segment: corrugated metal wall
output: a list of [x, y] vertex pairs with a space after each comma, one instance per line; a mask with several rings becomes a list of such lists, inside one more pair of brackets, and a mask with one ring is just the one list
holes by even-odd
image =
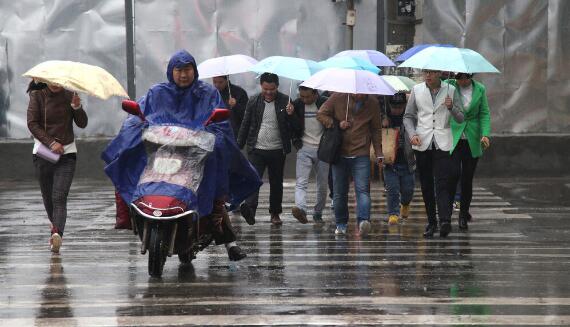
[[[499, 75], [482, 75], [478, 77], [487, 85], [493, 110], [493, 133], [565, 132], [570, 124], [570, 46], [567, 41], [570, 37], [570, 2], [561, 0], [446, 0], [425, 1], [423, 9], [423, 23], [417, 31], [416, 41], [450, 43], [475, 49], [491, 60], [503, 73]], [[327, 0], [292, 0], [288, 1], [266, 0], [146, 0], [134, 2], [135, 18], [135, 67], [137, 96], [141, 95], [153, 84], [165, 80], [165, 67], [170, 54], [180, 48], [187, 48], [199, 62], [214, 56], [241, 53], [251, 55], [259, 59], [272, 55], [288, 55], [320, 60], [344, 49], [345, 29], [343, 25], [346, 3]], [[101, 66], [113, 73], [123, 85], [127, 86], [125, 14], [125, 2], [116, 0], [63, 1], [19, 0], [0, 2], [0, 137], [24, 138], [29, 136], [25, 120], [28, 98], [24, 91], [29, 81], [21, 76], [25, 71], [41, 61], [55, 59], [80, 61]], [[87, 129], [77, 131], [80, 136], [111, 136], [117, 132], [124, 115], [119, 109], [119, 99], [103, 101], [90, 97], [82, 97], [90, 115], [90, 123]], [[377, 0], [356, 0], [357, 18], [354, 47], [358, 49], [376, 49]], [[233, 80], [251, 92], [257, 91], [257, 83], [252, 74], [234, 75]]]
[[570, 125], [570, 27], [570, 2], [550, 0], [439, 0], [437, 1], [424, 1], [422, 26], [416, 31], [416, 41], [424, 43], [450, 43], [478, 51], [491, 61], [502, 73], [498, 75], [492, 74], [481, 74], [475, 78], [481, 80], [487, 87], [492, 113], [493, 133], [563, 132], [567, 132]]

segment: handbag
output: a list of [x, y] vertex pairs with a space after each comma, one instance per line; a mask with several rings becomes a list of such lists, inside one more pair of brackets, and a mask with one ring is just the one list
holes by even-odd
[[40, 143], [40, 145], [37, 150], [36, 155], [41, 158], [52, 163], [57, 163], [60, 158], [61, 155], [52, 151], [46, 146], [42, 143]]
[[398, 141], [400, 130], [397, 128], [382, 128], [382, 150], [384, 158], [383, 160], [384, 164], [390, 165], [395, 163], [398, 147]]
[[317, 157], [322, 161], [330, 164], [334, 164], [339, 160], [341, 151], [342, 141], [342, 135], [343, 131], [340, 129], [339, 122], [335, 119], [333, 119], [333, 126], [330, 128], [325, 128], [320, 140], [317, 153]]

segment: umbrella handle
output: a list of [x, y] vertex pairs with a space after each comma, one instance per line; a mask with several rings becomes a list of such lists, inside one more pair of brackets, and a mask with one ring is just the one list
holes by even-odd
[[229, 77], [229, 75], [226, 75], [228, 80], [228, 88], [229, 98], [233, 97], [231, 95], [231, 85]]
[[348, 121], [348, 116], [349, 106], [350, 96], [351, 95], [347, 94], [347, 100], [346, 115], [345, 120]]

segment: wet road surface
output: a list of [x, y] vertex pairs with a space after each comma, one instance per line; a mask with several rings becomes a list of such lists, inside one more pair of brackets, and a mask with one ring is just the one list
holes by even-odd
[[[294, 198], [294, 180], [285, 184], [283, 227], [269, 225], [267, 184], [263, 186], [256, 226], [249, 226], [237, 215], [231, 216], [241, 244], [249, 256], [236, 264], [229, 262], [224, 247], [209, 246], [190, 266], [181, 266], [175, 256], [168, 259], [161, 279], [149, 278], [147, 271], [147, 257], [140, 254], [138, 238], [127, 230], [114, 230], [114, 193], [108, 182], [76, 179], [69, 197], [69, 215], [61, 255], [50, 255], [47, 242], [49, 230], [38, 187], [34, 181], [17, 182], [0, 181], [0, 326], [73, 326], [284, 325], [509, 325], [570, 325], [570, 179], [477, 180], [472, 207], [473, 220], [467, 233], [458, 233], [456, 218], [449, 238], [426, 240], [420, 236], [426, 220], [420, 192], [416, 189], [410, 217], [398, 226], [389, 226], [384, 222], [385, 200], [380, 182], [372, 184], [373, 206], [371, 236], [361, 239], [351, 224], [347, 237], [335, 237], [333, 220], [327, 207], [324, 225], [301, 225], [289, 214]], [[308, 201], [314, 203], [315, 192], [311, 184]]]

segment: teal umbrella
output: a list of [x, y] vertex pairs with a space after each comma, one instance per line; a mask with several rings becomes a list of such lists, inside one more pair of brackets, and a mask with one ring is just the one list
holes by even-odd
[[366, 70], [376, 74], [380, 73], [380, 69], [368, 61], [357, 57], [343, 56], [333, 57], [323, 61], [320, 61], [319, 64], [325, 68], [340, 68], [362, 70]]
[[260, 74], [267, 72], [275, 74], [279, 76], [295, 80], [303, 81], [307, 79], [315, 73], [324, 68], [315, 61], [293, 57], [279, 56], [270, 56], [260, 61], [248, 70]]
[[465, 48], [443, 47], [429, 47], [420, 51], [402, 63], [399, 67], [435, 70], [468, 73], [500, 73], [500, 71], [489, 62], [479, 53], [470, 49]]

